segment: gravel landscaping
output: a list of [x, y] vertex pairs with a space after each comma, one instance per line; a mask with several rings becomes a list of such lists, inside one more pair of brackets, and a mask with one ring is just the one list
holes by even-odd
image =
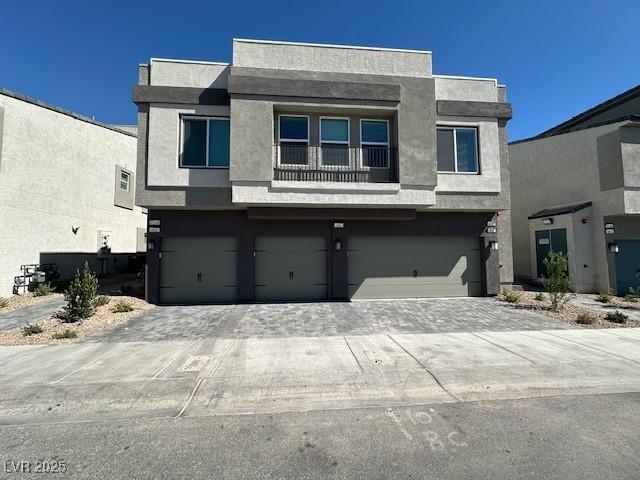
[[[125, 296], [113, 296], [107, 304], [97, 308], [95, 315], [81, 321], [72, 323], [64, 323], [53, 315], [36, 323], [43, 329], [42, 333], [25, 335], [22, 327], [0, 333], [0, 345], [37, 345], [70, 343], [112, 328], [124, 323], [153, 306], [143, 300], [135, 297]], [[127, 302], [134, 308], [131, 312], [113, 313], [113, 308], [119, 302]], [[71, 338], [54, 338], [54, 336], [63, 334], [67, 330], [76, 334]], [[48, 297], [33, 297], [34, 299], [41, 298], [52, 298]]]
[[[537, 300], [538, 293], [532, 292], [518, 291], [511, 294], [516, 293], [520, 295], [518, 302], [507, 302], [504, 294], [498, 295], [495, 300], [509, 305], [516, 309], [524, 309], [538, 312], [556, 320], [569, 324], [575, 327], [596, 329], [607, 328], [640, 328], [640, 321], [629, 318], [625, 323], [617, 323], [606, 320], [605, 317], [607, 312], [580, 306], [567, 302], [559, 312], [553, 312], [547, 295], [543, 294], [544, 300]], [[617, 310], [623, 313], [629, 310], [640, 310], [640, 303], [629, 302], [619, 297], [612, 296], [609, 305], [612, 312]], [[571, 293], [568, 297], [575, 298], [581, 297], [595, 303], [598, 295], [580, 294]], [[585, 321], [591, 323], [579, 323], [579, 318]]]
[[55, 298], [62, 298], [64, 293], [54, 293], [44, 296], [34, 296], [32, 293], [28, 292], [20, 295], [13, 295], [6, 297], [4, 297], [8, 304], [4, 307], [0, 307], [0, 315], [18, 309]]

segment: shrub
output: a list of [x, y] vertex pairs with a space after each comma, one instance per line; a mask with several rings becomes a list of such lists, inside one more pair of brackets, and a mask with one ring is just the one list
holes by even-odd
[[599, 318], [595, 315], [591, 313], [581, 313], [577, 316], [576, 321], [576, 323], [585, 325], [589, 325], [597, 323], [598, 319]]
[[76, 338], [78, 333], [74, 330], [69, 329], [65, 329], [64, 331], [52, 335], [52, 338], [57, 339], [65, 339]]
[[545, 299], [545, 297], [543, 293], [541, 291], [534, 296], [534, 300], [537, 301], [544, 301]]
[[4, 308], [8, 306], [9, 302], [8, 299], [1, 297], [0, 298], [0, 308]]
[[599, 303], [607, 304], [611, 303], [612, 297], [612, 295], [608, 292], [601, 292], [596, 296], [596, 301], [601, 302]]
[[615, 312], [609, 312], [605, 317], [606, 320], [610, 321], [610, 322], [623, 324], [624, 323], [628, 320], [628, 316], [620, 311], [616, 310]]
[[551, 301], [551, 310], [555, 312], [559, 311], [567, 300], [567, 295], [569, 291], [570, 285], [567, 273], [568, 261], [566, 256], [563, 253], [550, 250], [543, 262], [547, 272], [547, 276], [543, 280], [544, 287], [548, 294]]
[[42, 296], [47, 296], [52, 294], [56, 289], [56, 288], [51, 286], [49, 283], [39, 283], [33, 292], [33, 296], [39, 297]]
[[106, 305], [110, 301], [110, 297], [105, 295], [95, 297], [94, 305], [96, 308], [102, 306]]
[[63, 308], [61, 318], [66, 322], [73, 322], [90, 317], [95, 313], [95, 301], [97, 293], [98, 283], [95, 275], [86, 261], [82, 273], [77, 269], [75, 278], [65, 292], [65, 299], [67, 303]]
[[521, 294], [518, 292], [511, 290], [505, 290], [507, 289], [503, 290], [502, 295], [505, 301], [509, 303], [519, 303], [521, 299]]
[[114, 313], [121, 313], [130, 312], [134, 310], [134, 308], [132, 304], [128, 302], [124, 301], [120, 301], [116, 303], [112, 309], [113, 314]]
[[23, 335], [25, 336], [29, 336], [39, 334], [43, 332], [43, 329], [39, 324], [35, 323], [32, 324], [28, 323], [23, 328]]
[[640, 301], [640, 287], [636, 289], [629, 287], [629, 292], [625, 295], [624, 299], [629, 302], [636, 303], [636, 302]]

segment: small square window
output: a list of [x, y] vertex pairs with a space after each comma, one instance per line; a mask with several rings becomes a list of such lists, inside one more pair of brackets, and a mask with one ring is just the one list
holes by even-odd
[[466, 173], [479, 174], [478, 146], [478, 133], [477, 128], [469, 127], [439, 127], [437, 130], [437, 163], [439, 172], [462, 173]]
[[120, 174], [120, 187], [122, 190], [129, 191], [130, 185], [130, 173], [129, 173], [125, 171], [121, 171]]
[[230, 148], [230, 125], [229, 118], [212, 117], [202, 118], [184, 117], [182, 121], [183, 125], [182, 138], [182, 150], [180, 156], [180, 166], [194, 168], [229, 168]]

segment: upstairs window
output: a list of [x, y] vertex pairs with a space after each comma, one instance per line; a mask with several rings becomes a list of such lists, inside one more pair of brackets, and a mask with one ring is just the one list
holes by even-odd
[[322, 165], [327, 166], [349, 166], [349, 118], [340, 118], [322, 117], [320, 120], [320, 135], [321, 143]]
[[479, 173], [477, 129], [466, 127], [438, 127], [437, 132], [437, 169], [440, 172], [469, 173], [475, 174]]
[[182, 151], [180, 157], [180, 166], [191, 168], [229, 168], [230, 133], [229, 119], [216, 117], [207, 118], [197, 117], [184, 117], [182, 121]]
[[280, 115], [278, 127], [279, 139], [279, 163], [285, 165], [308, 165], [309, 128], [309, 117], [300, 115]]
[[386, 120], [361, 120], [361, 136], [362, 158], [363, 166], [371, 168], [389, 168], [389, 122]]
[[128, 192], [130, 188], [130, 173], [127, 172], [121, 169], [120, 174], [120, 189]]

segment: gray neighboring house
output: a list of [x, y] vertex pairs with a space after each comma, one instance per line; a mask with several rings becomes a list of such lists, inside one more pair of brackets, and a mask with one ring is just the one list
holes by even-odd
[[505, 88], [494, 79], [432, 75], [432, 53], [424, 51], [234, 39], [232, 64], [155, 58], [139, 67], [139, 84], [133, 88], [133, 100], [138, 106], [138, 171], [136, 203], [148, 209], [147, 300], [162, 304], [268, 301], [296, 301], [493, 295], [512, 280], [509, 174], [506, 126], [512, 107], [505, 99]]
[[[142, 208], [135, 206], [135, 183], [137, 136], [134, 127], [117, 128], [8, 90], [0, 89], [0, 297], [14, 292], [14, 278], [23, 274], [20, 266], [55, 263], [60, 280], [73, 278], [75, 270], [87, 260], [97, 272], [110, 274], [130, 270], [144, 259], [146, 216]], [[49, 267], [43, 267], [48, 279], [55, 280]], [[101, 248], [105, 242], [112, 249], [110, 254]]]
[[567, 252], [569, 260], [569, 276], [574, 290], [581, 292], [608, 291], [623, 295], [631, 288], [640, 287], [640, 85], [578, 115], [534, 137], [510, 143], [513, 239], [515, 276], [527, 280], [534, 280], [544, 273], [543, 258], [550, 249]]

